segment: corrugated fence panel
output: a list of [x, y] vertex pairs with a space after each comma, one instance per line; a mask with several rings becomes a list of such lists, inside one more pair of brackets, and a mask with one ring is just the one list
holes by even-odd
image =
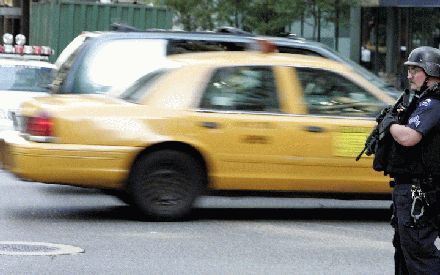
[[60, 17], [59, 25], [60, 31], [58, 35], [58, 39], [57, 52], [59, 53], [61, 48], [62, 49], [67, 45], [68, 41], [72, 40], [71, 36], [74, 32], [74, 27], [77, 20], [76, 21], [75, 14], [76, 7], [77, 6], [64, 3], [60, 3], [60, 14], [59, 19]]
[[[52, 30], [50, 16], [51, 10], [51, 6], [49, 2], [44, 2], [31, 9], [30, 18], [30, 36], [28, 39], [29, 44], [38, 45], [49, 45], [50, 41], [50, 33], [48, 30]], [[37, 35], [31, 35], [33, 34], [39, 34]]]
[[38, 2], [31, 2], [30, 21], [30, 44], [41, 45], [48, 45], [55, 49], [56, 55], [50, 59], [53, 61], [72, 39], [84, 31], [104, 31], [109, 30], [112, 23], [125, 23], [141, 29], [153, 28], [170, 29], [172, 26], [172, 11], [162, 7], [152, 7], [144, 5], [134, 4], [105, 4], [89, 2], [78, 2], [66, 0], [42, 0]]
[[79, 34], [86, 29], [86, 5], [80, 5], [79, 7], [75, 9], [74, 16], [75, 19], [76, 17], [76, 22], [73, 27], [73, 34]]

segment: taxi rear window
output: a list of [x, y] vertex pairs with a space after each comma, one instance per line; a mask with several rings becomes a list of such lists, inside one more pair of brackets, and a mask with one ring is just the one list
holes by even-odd
[[137, 80], [124, 91], [119, 97], [124, 100], [134, 103], [139, 103], [139, 101], [147, 95], [151, 87], [162, 75], [171, 70], [172, 69], [161, 69], [163, 70], [158, 70], [143, 76]]
[[202, 109], [225, 111], [238, 111], [261, 112], [267, 112], [276, 113], [280, 112], [276, 83], [272, 68], [267, 66], [235, 66], [231, 67], [223, 67], [216, 70], [210, 80], [202, 97], [200, 105]]

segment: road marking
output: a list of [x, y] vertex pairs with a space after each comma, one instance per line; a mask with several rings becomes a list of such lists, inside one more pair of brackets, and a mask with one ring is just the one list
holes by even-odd
[[33, 242], [11, 241], [0, 241], [0, 255], [25, 256], [47, 256], [62, 255], [83, 253], [85, 251], [81, 248], [69, 245], [48, 243], [42, 242]]

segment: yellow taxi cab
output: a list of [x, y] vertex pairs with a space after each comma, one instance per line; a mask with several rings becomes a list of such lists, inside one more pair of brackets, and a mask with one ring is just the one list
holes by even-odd
[[375, 123], [374, 118], [383, 107], [394, 102], [392, 98], [344, 65], [324, 58], [287, 54], [252, 52], [212, 52], [176, 55], [171, 56], [169, 64], [142, 77], [121, 93], [85, 95], [55, 95], [33, 99], [23, 104], [17, 122], [20, 130], [1, 133], [0, 149], [2, 166], [20, 178], [40, 182], [119, 190], [127, 193], [130, 200], [148, 217], [160, 220], [178, 219], [189, 213], [194, 200], [206, 190], [247, 190], [325, 193], [354, 193], [387, 194], [390, 190], [387, 180], [382, 174], [372, 171], [372, 157], [365, 157], [356, 163], [355, 157], [363, 148], [366, 137]]

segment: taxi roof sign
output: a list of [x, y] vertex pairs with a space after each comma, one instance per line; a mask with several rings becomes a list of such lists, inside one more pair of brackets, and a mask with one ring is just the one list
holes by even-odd
[[270, 41], [266, 39], [258, 39], [260, 38], [256, 39], [259, 49], [260, 52], [265, 53], [273, 53], [278, 52], [278, 49], [275, 44]]

